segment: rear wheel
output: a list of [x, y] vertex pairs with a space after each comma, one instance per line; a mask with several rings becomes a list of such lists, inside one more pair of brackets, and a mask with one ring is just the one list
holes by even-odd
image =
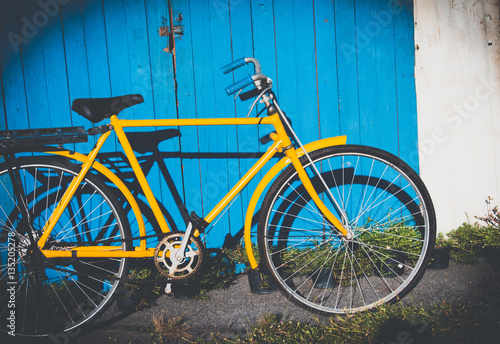
[[[405, 163], [393, 155], [374, 148], [362, 146], [336, 146], [322, 149], [309, 154], [328, 186], [338, 206], [348, 219], [347, 226], [355, 233], [352, 240], [345, 239], [329, 223], [316, 206], [302, 184], [293, 166], [288, 167], [275, 181], [269, 190], [262, 205], [257, 232], [261, 264], [265, 267], [276, 284], [285, 295], [300, 306], [325, 314], [358, 312], [369, 309], [404, 296], [416, 285], [424, 273], [435, 238], [436, 225], [433, 206], [429, 195], [419, 176]], [[338, 218], [342, 218], [337, 208], [329, 198], [325, 187], [316, 175], [310, 179], [325, 204]], [[303, 156], [302, 163], [306, 167], [311, 165]]]
[[[78, 174], [79, 167], [66, 160], [49, 157], [30, 157], [15, 159], [11, 175], [5, 163], [0, 165], [0, 252], [1, 266], [0, 283], [2, 290], [0, 298], [0, 330], [20, 336], [43, 336], [73, 329], [90, 321], [108, 306], [127, 273], [127, 259], [113, 258], [65, 258], [47, 259], [37, 248], [31, 238], [37, 241], [45, 224], [50, 217], [72, 179]], [[111, 190], [98, 177], [88, 174], [78, 188], [49, 237], [45, 248], [52, 250], [68, 250], [75, 247], [88, 246], [114, 246], [118, 249], [132, 250], [131, 242], [121, 240], [130, 238], [130, 230], [127, 218]], [[17, 198], [12, 177], [18, 180], [22, 196]], [[15, 311], [10, 320], [11, 309]]]

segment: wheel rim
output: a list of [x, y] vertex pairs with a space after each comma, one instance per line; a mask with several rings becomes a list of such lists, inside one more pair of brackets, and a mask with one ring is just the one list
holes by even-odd
[[[355, 152], [347, 157], [345, 153], [329, 154], [315, 160], [316, 167], [320, 170], [334, 197], [349, 219], [349, 227], [353, 230], [355, 237], [352, 241], [343, 240], [328, 224], [314, 204], [294, 173], [288, 173], [274, 197], [267, 203], [272, 205], [264, 220], [263, 247], [261, 253], [265, 258], [265, 263], [283, 291], [301, 305], [325, 313], [347, 313], [365, 310], [392, 300], [408, 291], [420, 277], [428, 256], [430, 236], [428, 212], [421, 193], [415, 183], [394, 164], [361, 152]], [[325, 204], [333, 211], [334, 208], [318, 178], [311, 179]]]
[[[15, 335], [38, 336], [70, 330], [87, 322], [109, 303], [119, 284], [119, 279], [126, 274], [125, 259], [115, 259], [87, 258], [75, 260], [69, 259], [45, 259], [43, 255], [30, 244], [26, 228], [21, 228], [20, 208], [14, 205], [12, 186], [6, 169], [0, 173], [0, 198], [2, 202], [0, 208], [1, 235], [0, 245], [1, 267], [0, 283], [4, 289], [11, 285], [9, 279], [14, 279], [16, 289], [15, 296]], [[88, 177], [77, 190], [47, 241], [47, 248], [55, 250], [81, 246], [90, 241], [96, 241], [101, 245], [126, 246], [124, 242], [108, 240], [124, 239], [123, 222], [112, 202], [95, 182]], [[30, 217], [30, 229], [34, 237], [38, 239], [46, 221], [50, 216], [75, 173], [71, 168], [41, 164], [25, 164], [17, 169], [25, 194], [24, 204]], [[2, 295], [0, 303], [0, 315], [2, 319], [2, 331], [10, 332], [9, 322], [5, 323], [5, 316], [8, 311], [10, 294]], [[15, 264], [9, 265], [9, 246], [11, 257], [15, 255]], [[15, 272], [8, 273], [7, 267], [13, 267]]]

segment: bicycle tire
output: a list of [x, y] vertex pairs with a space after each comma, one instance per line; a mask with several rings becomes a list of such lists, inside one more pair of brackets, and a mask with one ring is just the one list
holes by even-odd
[[[434, 209], [430, 196], [421, 179], [405, 162], [390, 153], [367, 146], [348, 145], [329, 147], [310, 153], [310, 157], [322, 175], [338, 205], [347, 216], [349, 226], [354, 233], [353, 240], [346, 240], [330, 225], [311, 199], [299, 179], [293, 166], [287, 167], [275, 180], [264, 198], [258, 223], [257, 236], [261, 265], [268, 273], [279, 290], [289, 299], [303, 308], [325, 315], [353, 313], [370, 309], [385, 303], [392, 303], [409, 293], [421, 278], [429, 261], [436, 234], [436, 223]], [[329, 198], [317, 175], [310, 179], [325, 204], [338, 218], [342, 218]], [[306, 169], [312, 169], [305, 156], [300, 159]]]
[[[17, 204], [7, 164], [0, 164], [0, 255], [2, 272], [8, 267], [9, 244], [15, 256], [14, 273], [1, 273], [0, 280], [3, 294], [0, 298], [0, 331], [18, 336], [41, 337], [72, 330], [89, 323], [109, 306], [128, 273], [128, 258], [67, 258], [45, 259], [43, 254], [35, 255], [30, 247], [29, 227], [35, 239], [40, 237], [43, 227], [74, 176], [78, 174], [80, 167], [63, 158], [43, 156], [18, 158], [12, 162], [12, 170], [17, 174], [24, 193], [22, 205]], [[119, 240], [131, 238], [128, 220], [113, 192], [99, 177], [88, 173], [78, 188], [47, 240], [46, 248], [55, 250], [78, 246], [97, 241], [99, 245], [120, 247], [125, 250], [134, 250], [130, 242]], [[10, 299], [15, 300], [15, 330], [7, 319]], [[6, 292], [10, 286], [10, 278], [14, 278], [16, 291], [12, 297]], [[22, 212], [20, 206], [25, 206], [29, 219], [28, 226], [24, 225]]]

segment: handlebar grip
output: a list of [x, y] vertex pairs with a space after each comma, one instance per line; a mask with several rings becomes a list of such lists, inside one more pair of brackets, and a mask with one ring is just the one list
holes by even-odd
[[245, 65], [246, 63], [245, 58], [241, 58], [239, 59], [234, 61], [230, 63], [223, 67], [222, 68], [222, 72], [225, 74], [227, 74], [232, 71]]
[[241, 89], [242, 89], [253, 83], [253, 80], [251, 76], [248, 76], [244, 78], [233, 84], [229, 86], [225, 89], [228, 95], [229, 95], [233, 94]]

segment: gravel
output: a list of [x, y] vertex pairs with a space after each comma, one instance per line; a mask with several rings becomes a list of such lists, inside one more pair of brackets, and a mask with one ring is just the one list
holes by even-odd
[[[304, 322], [326, 321], [327, 319], [310, 313], [292, 304], [279, 292], [263, 295], [257, 295], [250, 292], [247, 276], [243, 275], [228, 289], [209, 291], [207, 300], [194, 299], [180, 300], [171, 296], [161, 295], [152, 306], [140, 311], [121, 313], [115, 304], [95, 323], [80, 334], [74, 343], [153, 343], [153, 318], [161, 313], [170, 319], [174, 319], [176, 331], [163, 339], [164, 343], [176, 342], [175, 337], [186, 338], [193, 342], [198, 339], [229, 338], [245, 334], [246, 330], [265, 316], [271, 314], [281, 315], [283, 319]], [[416, 288], [401, 301], [405, 305], [416, 305], [427, 307], [437, 303], [446, 302], [466, 301], [475, 297], [492, 278], [493, 272], [488, 263], [478, 263], [471, 265], [459, 265], [452, 262], [446, 270], [427, 270], [423, 278]], [[61, 338], [58, 343], [66, 343]], [[180, 338], [177, 342], [185, 342]]]

